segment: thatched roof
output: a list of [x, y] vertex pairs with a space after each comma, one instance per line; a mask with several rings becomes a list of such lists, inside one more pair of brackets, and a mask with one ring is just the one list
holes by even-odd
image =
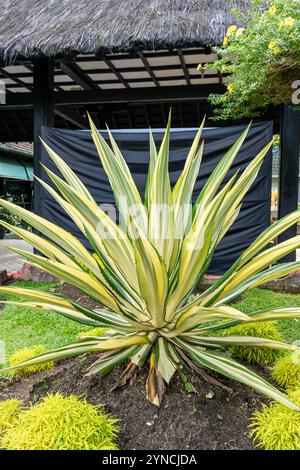
[[245, 11], [248, 0], [90, 0], [1, 0], [0, 19], [0, 52], [2, 56], [10, 59], [19, 55], [29, 57], [45, 54], [51, 56], [69, 53], [94, 53], [102, 50], [109, 51], [124, 50], [137, 46], [148, 48], [209, 45], [221, 42], [227, 27], [235, 21], [231, 11], [232, 6]]

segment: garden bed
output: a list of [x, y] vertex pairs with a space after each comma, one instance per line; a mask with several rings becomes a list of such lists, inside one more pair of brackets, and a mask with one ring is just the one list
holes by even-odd
[[[251, 389], [237, 383], [225, 379], [221, 381], [234, 390], [231, 394], [209, 385], [197, 376], [186, 372], [188, 378], [195, 388], [196, 393], [188, 394], [179, 378], [174, 377], [164, 397], [161, 407], [157, 408], [146, 400], [145, 395], [146, 370], [141, 371], [135, 384], [111, 391], [121, 372], [120, 368], [105, 377], [84, 377], [84, 372], [88, 365], [96, 359], [92, 358], [80, 358], [67, 360], [59, 364], [52, 371], [40, 373], [26, 378], [16, 378], [0, 383], [0, 401], [16, 397], [22, 399], [25, 404], [38, 402], [49, 393], [61, 392], [67, 395], [74, 394], [85, 397], [91, 404], [104, 404], [105, 410], [118, 419], [121, 430], [118, 441], [120, 449], [174, 450], [197, 449], [226, 450], [253, 449], [253, 445], [247, 435], [247, 427], [251, 413], [260, 408], [263, 398]], [[265, 374], [265, 371], [259, 368], [258, 372]]]

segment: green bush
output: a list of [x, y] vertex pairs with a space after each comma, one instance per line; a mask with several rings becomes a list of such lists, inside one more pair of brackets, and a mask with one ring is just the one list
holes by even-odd
[[[272, 340], [282, 342], [283, 338], [278, 329], [275, 322], [259, 322], [255, 323], [251, 323], [243, 325], [239, 325], [223, 331], [223, 335], [231, 335], [248, 336], [271, 339]], [[244, 360], [250, 364], [272, 364], [276, 359], [282, 355], [282, 351], [275, 349], [268, 349], [255, 347], [233, 346], [230, 349], [231, 354]]]
[[65, 397], [59, 393], [54, 395], [49, 395], [40, 403], [20, 412], [18, 416], [14, 421], [13, 425], [9, 427], [0, 442], [0, 447], [7, 450], [116, 450], [117, 448], [115, 441], [118, 433], [118, 428], [116, 425], [116, 420], [105, 414], [100, 406], [94, 406], [75, 396]]
[[300, 357], [299, 352], [294, 352], [293, 354], [289, 354], [277, 359], [272, 368], [272, 376], [275, 381], [280, 385], [285, 388], [294, 388], [300, 385]]
[[[17, 351], [10, 356], [9, 357], [8, 362], [10, 367], [14, 367], [17, 366], [24, 361], [32, 358], [45, 352], [45, 348], [39, 344], [35, 346], [27, 347]], [[18, 376], [21, 375], [30, 374], [47, 370], [51, 369], [54, 365], [53, 362], [47, 362], [49, 363], [39, 364], [34, 366], [30, 366], [23, 369], [15, 369], [10, 371], [10, 375]]]
[[0, 402], [0, 437], [7, 429], [9, 427], [16, 416], [21, 410], [21, 403], [19, 400], [15, 399], [11, 399], [6, 401]]
[[[268, 450], [300, 450], [300, 413], [290, 409], [278, 403], [273, 403], [270, 405], [263, 405], [262, 411], [254, 413], [251, 418], [252, 422], [249, 427], [252, 428], [250, 435], [256, 445]], [[289, 397], [294, 403], [300, 405], [300, 389], [289, 392]]]

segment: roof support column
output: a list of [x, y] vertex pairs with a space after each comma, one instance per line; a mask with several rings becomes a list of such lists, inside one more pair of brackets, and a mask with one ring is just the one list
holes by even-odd
[[5, 191], [5, 179], [2, 177], [0, 177], [0, 197], [6, 196]]
[[[40, 164], [41, 158], [41, 151], [42, 149], [40, 139], [41, 131], [43, 126], [54, 126], [54, 73], [54, 64], [52, 60], [47, 57], [41, 57], [43, 58], [36, 59], [33, 64], [33, 115], [34, 137], [34, 174], [39, 177], [41, 177], [42, 169]], [[34, 211], [40, 215], [42, 212], [42, 206], [40, 186], [37, 182], [34, 182]]]
[[[299, 166], [300, 136], [300, 111], [298, 111], [291, 105], [285, 105], [282, 107], [280, 127], [280, 163], [279, 186], [279, 219], [297, 209], [298, 203]], [[295, 225], [284, 232], [279, 238], [280, 243], [296, 235], [297, 231], [297, 226]], [[296, 253], [292, 252], [280, 261], [295, 261], [296, 257]]]

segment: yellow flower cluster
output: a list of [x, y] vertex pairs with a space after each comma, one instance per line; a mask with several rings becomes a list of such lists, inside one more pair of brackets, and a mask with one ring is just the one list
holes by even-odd
[[242, 36], [244, 34], [245, 28], [238, 28], [238, 30], [236, 32], [236, 36]]
[[227, 91], [230, 93], [232, 93], [234, 90], [234, 85], [233, 84], [229, 84], [227, 87]]
[[233, 25], [229, 27], [223, 41], [223, 45], [226, 46], [228, 45], [228, 38], [233, 35], [238, 37], [243, 35], [245, 30], [245, 28], [237, 28], [237, 26]]
[[237, 31], [237, 26], [233, 25], [229, 27], [226, 34], [227, 37], [233, 34]]
[[295, 22], [295, 19], [291, 17], [287, 17], [279, 23], [279, 27], [280, 29], [284, 28], [288, 28], [293, 26]]
[[271, 40], [268, 46], [268, 47], [273, 53], [277, 55], [278, 54], [280, 54], [281, 50], [281, 49], [277, 44], [275, 40]]
[[197, 68], [197, 72], [198, 70], [201, 74], [205, 74], [203, 73], [205, 72], [207, 68], [207, 64], [202, 64], [200, 63]]

